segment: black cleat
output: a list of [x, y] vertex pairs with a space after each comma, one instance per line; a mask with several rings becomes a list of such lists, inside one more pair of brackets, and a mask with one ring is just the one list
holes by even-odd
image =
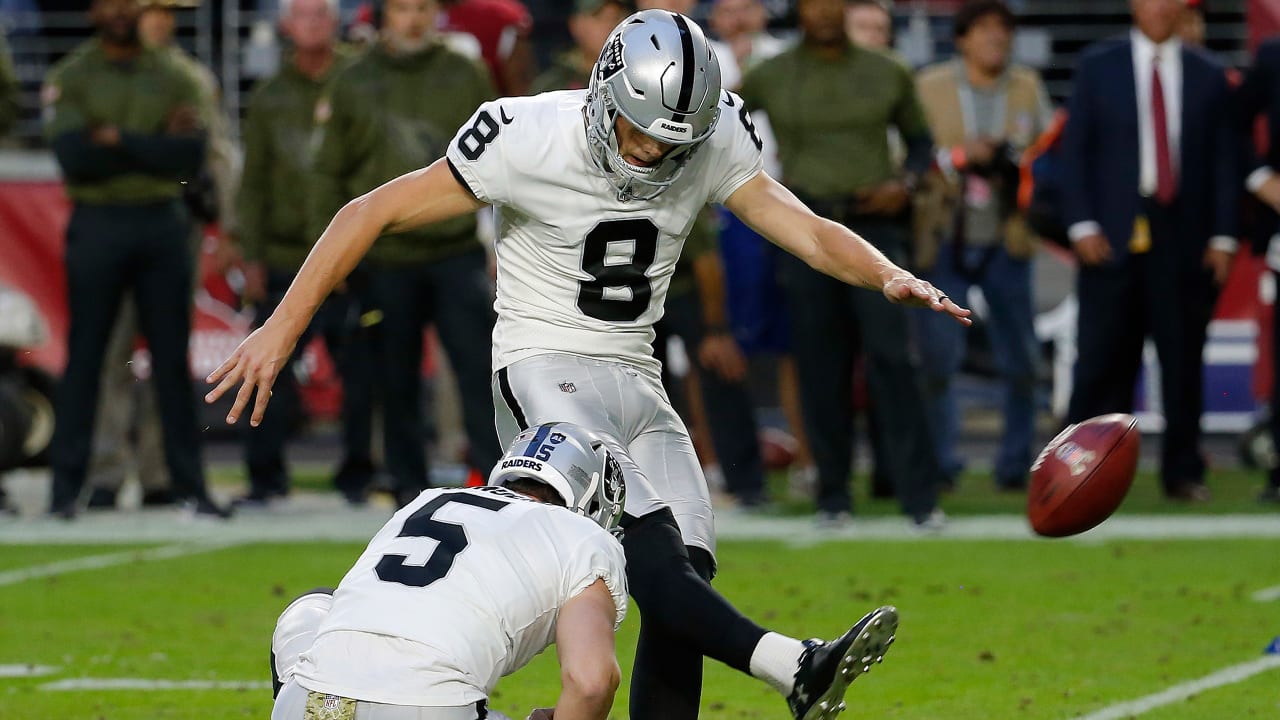
[[867, 614], [840, 638], [830, 642], [815, 640], [804, 641], [806, 648], [800, 657], [794, 688], [786, 700], [795, 720], [830, 720], [845, 709], [844, 694], [849, 684], [859, 675], [870, 670], [872, 664], [882, 662], [885, 653], [894, 640], [898, 621], [897, 609], [887, 605]]

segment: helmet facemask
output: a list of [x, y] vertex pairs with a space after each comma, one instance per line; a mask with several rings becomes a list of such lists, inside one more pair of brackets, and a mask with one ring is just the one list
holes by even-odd
[[[667, 140], [646, 134], [661, 142], [673, 145], [658, 163], [649, 167], [640, 167], [627, 162], [620, 153], [616, 128], [617, 119], [620, 114], [641, 132], [644, 128], [620, 111], [613, 99], [609, 84], [599, 82], [593, 75], [585, 109], [588, 142], [592, 159], [615, 187], [619, 201], [644, 200], [654, 199], [676, 182], [690, 160], [709, 135], [715, 124], [701, 137], [687, 143], [673, 144]], [[718, 120], [719, 107], [715, 111]]]

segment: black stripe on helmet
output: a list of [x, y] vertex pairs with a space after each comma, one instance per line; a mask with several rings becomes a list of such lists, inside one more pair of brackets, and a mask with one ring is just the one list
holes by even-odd
[[[680, 34], [683, 58], [681, 87], [676, 109], [681, 110], [687, 109], [691, 100], [696, 71], [694, 64], [694, 51], [691, 31], [685, 18], [676, 12], [671, 14]], [[688, 113], [673, 113], [672, 122], [683, 122]]]

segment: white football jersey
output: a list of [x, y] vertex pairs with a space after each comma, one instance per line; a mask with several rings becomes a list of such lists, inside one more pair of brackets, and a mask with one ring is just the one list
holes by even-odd
[[496, 370], [528, 357], [553, 352], [603, 358], [658, 368], [652, 354], [653, 324], [661, 317], [668, 287], [685, 239], [701, 209], [708, 203], [721, 203], [762, 169], [759, 140], [738, 96], [722, 92], [720, 121], [709, 139], [697, 150], [676, 182], [654, 200], [618, 201], [616, 188], [592, 160], [587, 139], [584, 113], [585, 89], [498, 100], [482, 105], [452, 141], [446, 156], [455, 174], [479, 199], [500, 207], [496, 246], [498, 272], [493, 361]]
[[459, 706], [486, 699], [500, 678], [520, 668], [554, 641], [559, 608], [598, 579], [603, 579], [613, 596], [618, 624], [625, 615], [627, 596], [623, 550], [619, 542], [589, 519], [499, 487], [427, 490], [388, 521], [335, 590], [332, 609], [319, 628], [313, 646], [299, 657], [294, 678], [303, 688], [365, 701], [408, 706]]

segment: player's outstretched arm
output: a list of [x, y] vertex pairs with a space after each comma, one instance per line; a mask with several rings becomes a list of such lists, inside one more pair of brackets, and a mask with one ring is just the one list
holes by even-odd
[[238, 383], [242, 384], [226, 421], [233, 425], [245, 410], [255, 389], [257, 393], [250, 424], [256, 426], [261, 422], [275, 378], [284, 367], [298, 339], [325, 298], [350, 273], [380, 235], [407, 230], [474, 212], [483, 206], [455, 177], [443, 158], [424, 169], [403, 175], [348, 203], [339, 210], [316, 243], [279, 306], [262, 327], [252, 333], [206, 380], [218, 385], [205, 396], [206, 402], [214, 402]]
[[554, 720], [604, 720], [608, 717], [620, 679], [620, 671], [616, 660], [614, 640], [614, 626], [616, 611], [612, 597], [603, 579], [597, 581], [566, 603], [560, 610], [556, 632], [556, 643], [561, 672], [562, 689], [554, 711]]
[[931, 285], [893, 263], [868, 242], [844, 226], [816, 215], [787, 189], [765, 173], [761, 172], [740, 187], [727, 199], [726, 206], [737, 216], [772, 242], [798, 257], [815, 269], [852, 285], [880, 291], [891, 301], [946, 312], [968, 326], [970, 311], [960, 306]]

